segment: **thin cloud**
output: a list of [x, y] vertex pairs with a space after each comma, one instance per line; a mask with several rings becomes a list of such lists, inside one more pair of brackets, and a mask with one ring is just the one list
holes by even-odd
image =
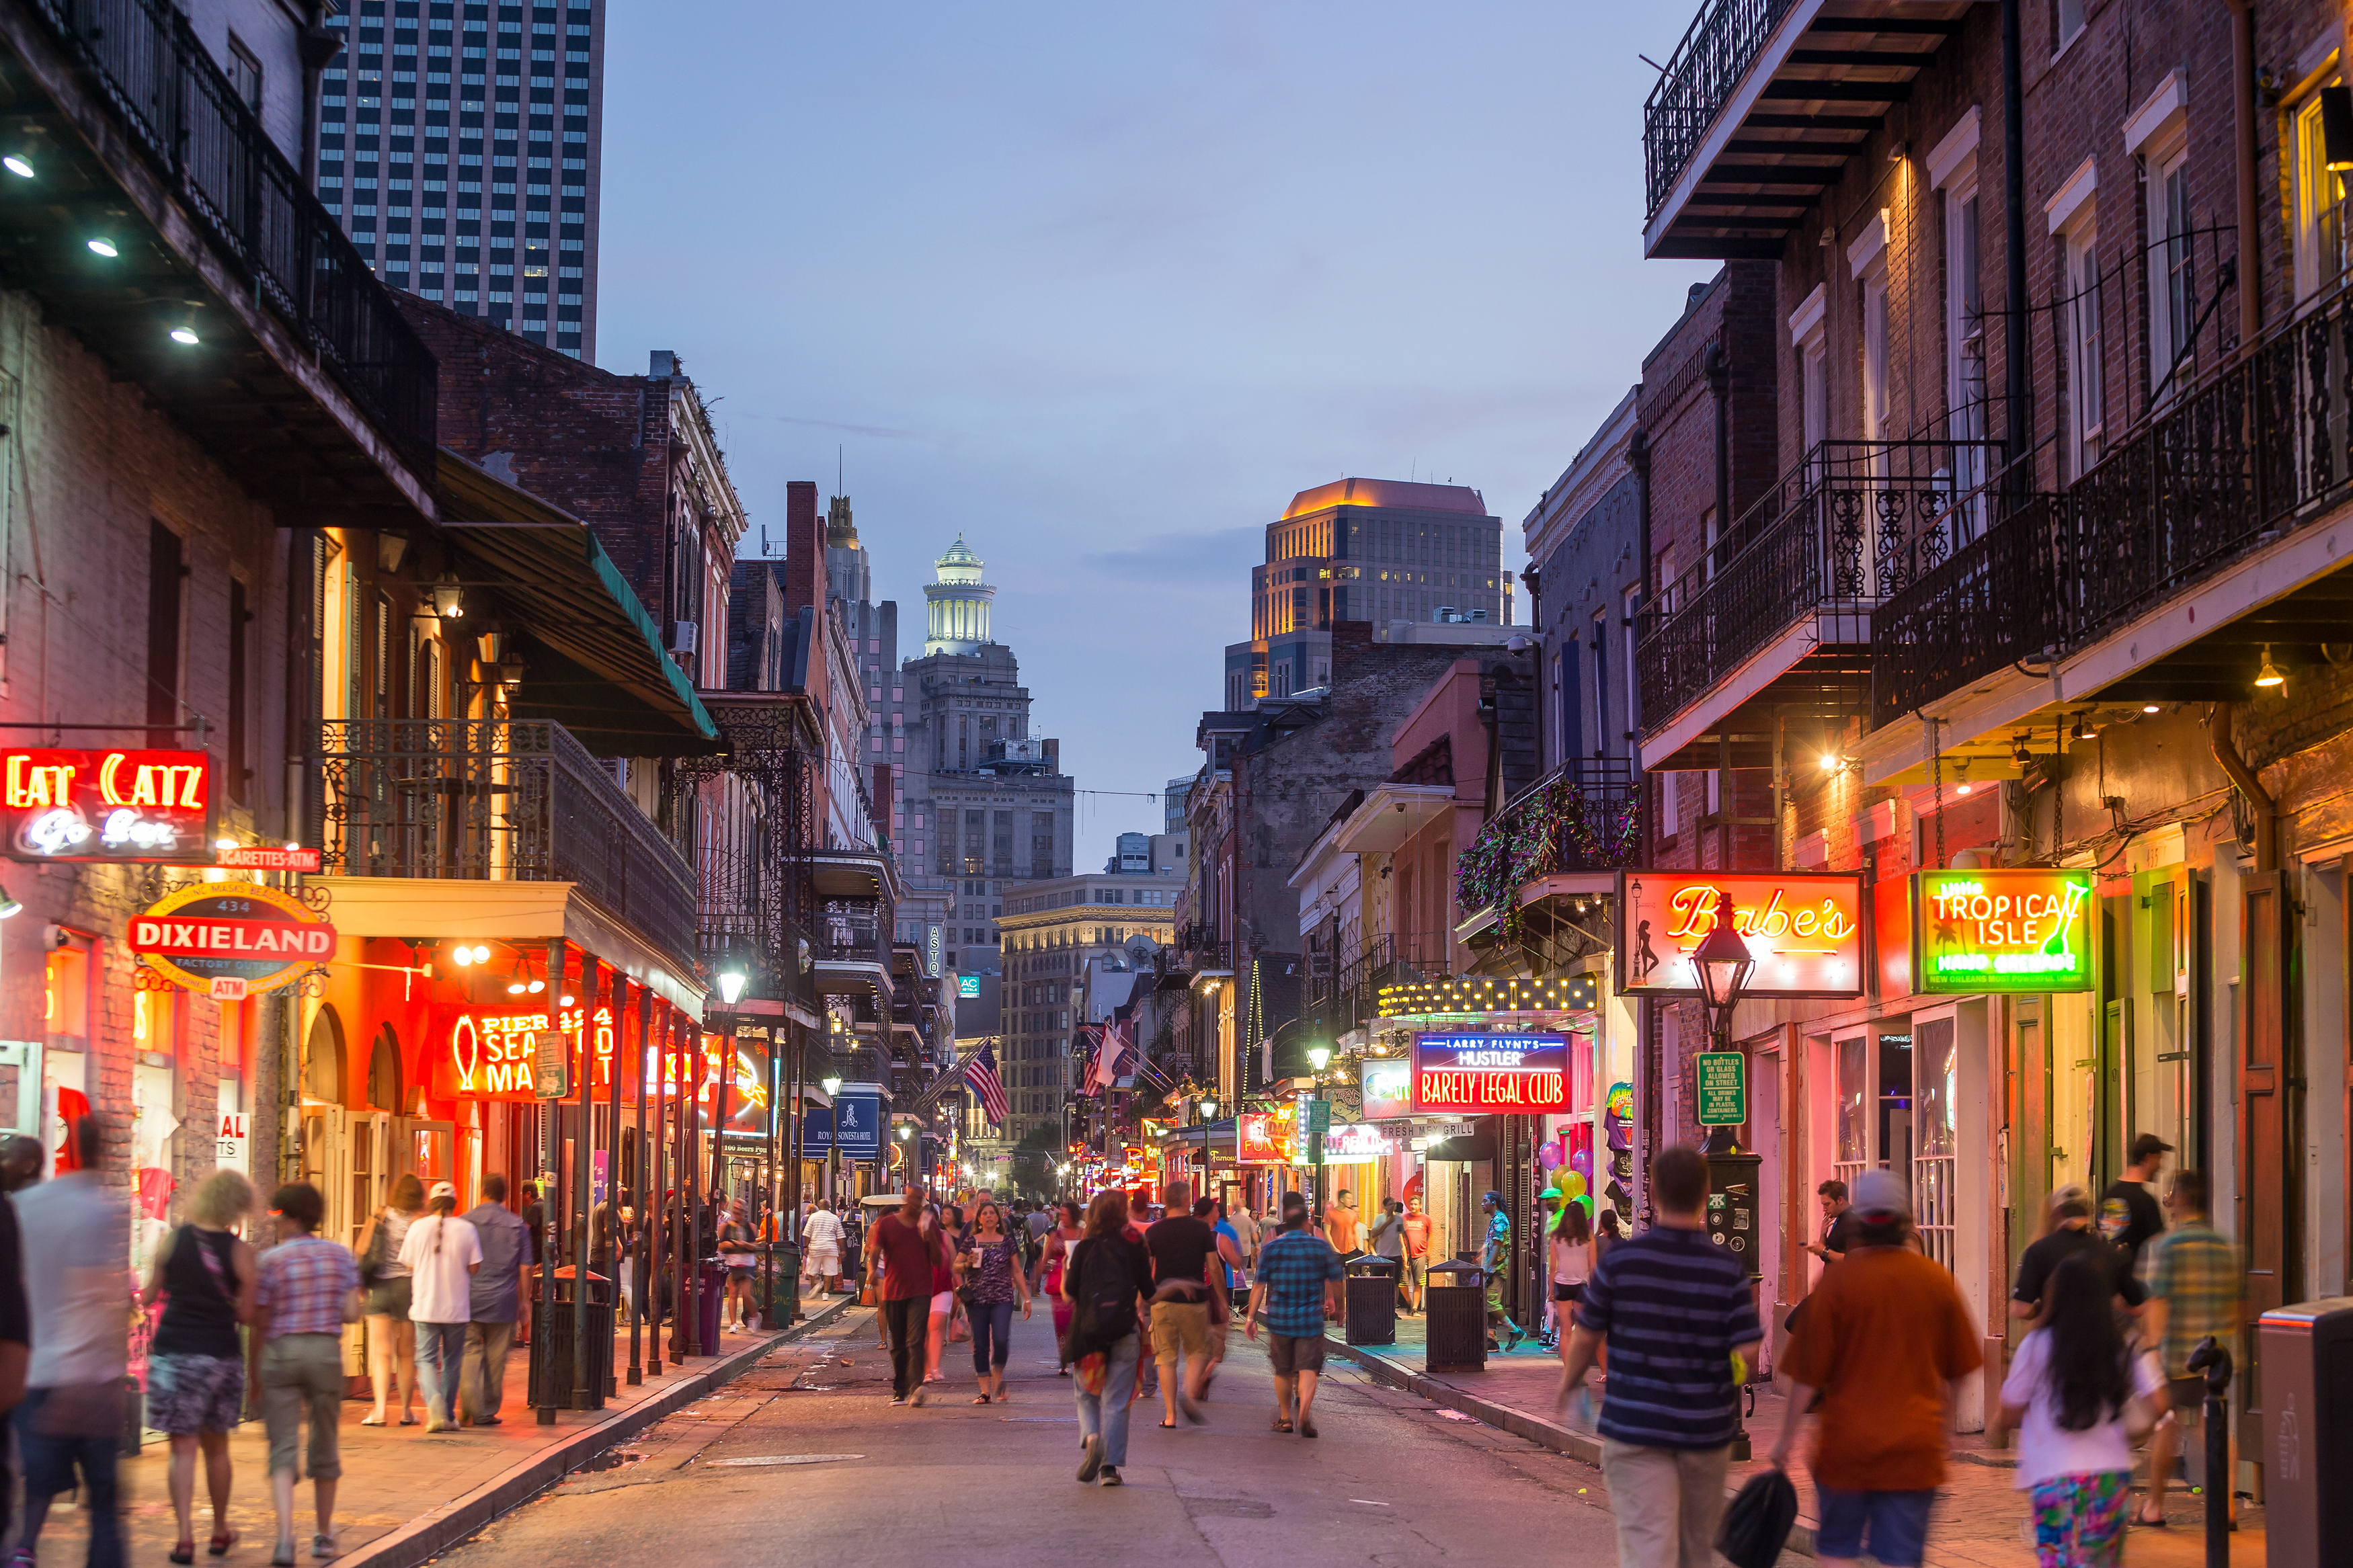
[[735, 413], [730, 412], [732, 416], [886, 439], [902, 440], [921, 439], [918, 432], [901, 428], [830, 421], [807, 417], [754, 413]]

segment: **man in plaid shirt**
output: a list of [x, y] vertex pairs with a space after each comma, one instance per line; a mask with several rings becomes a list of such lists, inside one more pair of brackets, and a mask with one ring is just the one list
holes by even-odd
[[324, 1200], [315, 1186], [301, 1182], [279, 1188], [270, 1205], [279, 1218], [280, 1244], [259, 1255], [257, 1317], [249, 1342], [248, 1395], [262, 1406], [269, 1446], [269, 1468], [279, 1531], [273, 1563], [294, 1562], [293, 1508], [297, 1442], [303, 1415], [309, 1416], [308, 1471], [313, 1482], [317, 1527], [312, 1544], [314, 1557], [333, 1556], [332, 1510], [340, 1475], [339, 1421], [344, 1386], [341, 1338], [345, 1322], [356, 1315], [348, 1305], [360, 1285], [357, 1264], [347, 1247], [314, 1235], [324, 1215]]
[[1307, 1227], [1311, 1209], [1303, 1194], [1290, 1194], [1282, 1200], [1282, 1232], [1261, 1246], [1246, 1334], [1255, 1339], [1261, 1316], [1270, 1327], [1269, 1354], [1276, 1384], [1279, 1408], [1272, 1428], [1280, 1433], [1295, 1430], [1305, 1438], [1318, 1436], [1310, 1413], [1318, 1377], [1324, 1362], [1324, 1321], [1327, 1307], [1335, 1307], [1344, 1270], [1338, 1255], [1324, 1237]]
[[[2150, 1451], [2150, 1489], [2135, 1522], [2150, 1525], [2163, 1522], [2163, 1501], [2176, 1449], [2186, 1444], [2182, 1429], [2197, 1430], [2203, 1406], [2205, 1379], [2189, 1373], [2188, 1358], [2200, 1341], [2210, 1334], [2229, 1349], [2241, 1318], [2240, 1293], [2241, 1265], [2233, 1247], [2212, 1228], [2207, 1215], [2211, 1186], [2204, 1172], [2185, 1169], [2177, 1173], [2168, 1199], [2174, 1227], [2144, 1244], [2142, 1263], [2148, 1294], [2140, 1328], [2142, 1344], [2159, 1346], [2172, 1410], [2156, 1429]], [[2192, 1484], [2201, 1483], [2203, 1444], [2187, 1443]]]

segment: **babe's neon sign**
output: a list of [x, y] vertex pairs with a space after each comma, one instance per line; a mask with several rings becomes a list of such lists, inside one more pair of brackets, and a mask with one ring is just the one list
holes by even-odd
[[1733, 928], [1747, 944], [1755, 963], [1743, 994], [1757, 997], [1849, 996], [1861, 994], [1863, 977], [1862, 879], [1851, 874], [1765, 873], [1652, 870], [1621, 873], [1619, 882], [1618, 988], [1622, 994], [1694, 994], [1700, 990], [1690, 956], [1730, 907]]
[[47, 860], [194, 861], [209, 858], [209, 757], [203, 752], [149, 750], [105, 751], [33, 749], [0, 752], [0, 811], [6, 812], [8, 850], [18, 858]]

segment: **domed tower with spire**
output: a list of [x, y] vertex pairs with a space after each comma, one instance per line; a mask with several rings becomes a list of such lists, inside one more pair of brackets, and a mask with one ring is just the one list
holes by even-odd
[[991, 642], [990, 614], [996, 589], [982, 580], [983, 562], [960, 535], [935, 563], [935, 582], [924, 587], [927, 613], [924, 655], [976, 653]]

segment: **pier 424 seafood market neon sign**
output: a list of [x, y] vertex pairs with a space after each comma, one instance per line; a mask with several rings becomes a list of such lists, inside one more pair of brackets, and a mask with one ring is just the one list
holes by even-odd
[[1913, 987], [1923, 994], [2081, 992], [2093, 988], [2090, 941], [2091, 872], [2051, 868], [1923, 872], [1913, 876]]

